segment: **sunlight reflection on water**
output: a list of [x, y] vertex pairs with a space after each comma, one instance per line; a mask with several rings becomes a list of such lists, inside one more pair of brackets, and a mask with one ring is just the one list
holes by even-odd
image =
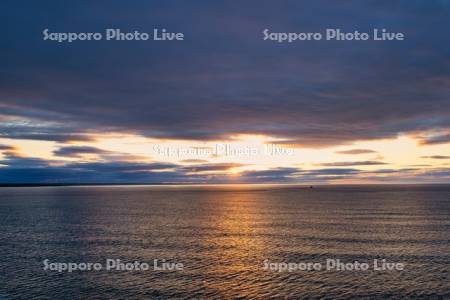
[[[109, 187], [0, 188], [0, 221], [3, 229], [0, 235], [1, 271], [0, 297], [9, 298], [136, 298], [226, 298], [243, 297], [252, 298], [283, 297], [289, 298], [318, 297], [345, 298], [350, 296], [374, 298], [389, 297], [413, 297], [450, 296], [450, 186], [327, 186], [310, 189], [292, 186], [181, 186], [115, 186]], [[284, 262], [323, 261], [327, 258], [338, 258], [344, 261], [370, 261], [374, 258], [384, 258], [406, 264], [406, 272], [352, 272], [320, 271], [276, 272], [263, 270], [263, 261]], [[152, 262], [154, 258], [182, 262], [186, 268], [180, 272], [152, 271], [145, 272], [109, 271], [61, 273], [44, 271], [42, 261], [47, 258], [55, 262], [103, 262], [108, 258], [135, 261]]]

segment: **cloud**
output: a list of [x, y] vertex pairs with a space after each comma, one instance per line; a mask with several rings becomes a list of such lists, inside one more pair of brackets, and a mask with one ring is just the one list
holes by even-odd
[[246, 171], [241, 173], [238, 178], [239, 182], [248, 183], [265, 183], [276, 182], [283, 183], [294, 182], [298, 182], [302, 180], [297, 176], [300, 170], [296, 168], [283, 168], [275, 168], [267, 170], [260, 170]]
[[377, 153], [376, 151], [368, 149], [352, 149], [350, 150], [336, 151], [337, 154], [344, 154], [353, 155], [366, 154]]
[[303, 172], [303, 174], [308, 175], [312, 175], [316, 176], [321, 175], [343, 175], [356, 174], [360, 173], [360, 170], [352, 168], [324, 168], [326, 169], [321, 169], [306, 171]]
[[0, 134], [1, 137], [11, 139], [20, 139], [31, 140], [48, 141], [52, 141], [65, 143], [77, 141], [93, 141], [94, 139], [88, 135], [82, 134], [77, 135], [71, 134], [50, 134], [36, 133], [32, 134], [22, 133], [18, 134], [8, 133]]
[[422, 158], [429, 159], [436, 159], [441, 160], [450, 159], [450, 156], [437, 155], [433, 155], [431, 156], [422, 156]]
[[108, 162], [104, 161], [98, 162], [67, 162], [55, 160], [47, 160], [35, 158], [29, 158], [10, 155], [5, 159], [0, 161], [5, 167], [0, 168], [0, 183], [4, 184], [47, 183], [150, 183], [161, 183], [173, 181], [183, 181], [183, 175], [172, 170], [178, 166], [173, 164], [156, 162], [152, 163], [118, 162]]
[[433, 145], [450, 143], [450, 134], [442, 134], [444, 135], [439, 135], [425, 138], [421, 138], [423, 139], [419, 142], [423, 145]]
[[[57, 183], [151, 183], [183, 183], [230, 182], [229, 174], [225, 171], [244, 165], [233, 163], [203, 164], [188, 166], [170, 163], [158, 162], [151, 162], [147, 163], [143, 162], [109, 160], [101, 160], [93, 162], [79, 161], [48, 160], [29, 157], [23, 157], [13, 154], [9, 154], [2, 160], [0, 160], [0, 164], [5, 166], [0, 168], [0, 184]], [[74, 149], [67, 147], [64, 152], [70, 155], [77, 155], [82, 153], [103, 152], [96, 148], [92, 149], [86, 147]]]
[[334, 167], [338, 167], [357, 166], [368, 166], [379, 165], [383, 165], [388, 164], [383, 162], [377, 161], [356, 161], [352, 162], [338, 162], [326, 163], [318, 164], [322, 166]]
[[12, 151], [16, 149], [14, 146], [7, 145], [1, 144], [0, 145], [0, 151]]
[[7, 158], [10, 157], [14, 157], [18, 156], [18, 148], [14, 146], [8, 145], [0, 144], [0, 154], [4, 155], [2, 156]]
[[[33, 112], [35, 108], [24, 108], [21, 110], [14, 110], [11, 115], [8, 115], [8, 110], [2, 110], [0, 113], [0, 121], [4, 119], [0, 124], [0, 137], [11, 139], [22, 139], [46, 141], [64, 142], [77, 141], [93, 141], [94, 139], [90, 133], [90, 129], [80, 125], [75, 122], [72, 123], [59, 119], [52, 114], [37, 114], [37, 117]], [[0, 102], [0, 109], [4, 109]]]
[[95, 147], [87, 146], [66, 146], [58, 149], [53, 152], [53, 154], [57, 156], [70, 157], [79, 157], [86, 154], [95, 154], [99, 155], [108, 154], [112, 152], [104, 150]]
[[65, 157], [83, 159], [90, 158], [85, 155], [94, 156], [89, 159], [94, 159], [104, 161], [121, 163], [124, 162], [147, 162], [150, 160], [150, 156], [135, 155], [121, 152], [113, 151], [106, 150], [91, 146], [63, 146], [53, 151], [53, 154], [57, 157]]
[[85, 162], [81, 161], [73, 162], [58, 160], [47, 160], [29, 157], [22, 157], [11, 153], [0, 161], [0, 184], [88, 184], [125, 183], [129, 184], [172, 183], [304, 183], [316, 183], [339, 182], [343, 180], [370, 180], [377, 182], [393, 181], [398, 182], [438, 182], [448, 180], [450, 176], [449, 168], [440, 168], [420, 169], [416, 168], [392, 169], [381, 169], [369, 171], [360, 170], [355, 168], [327, 168], [310, 170], [288, 167], [282, 167], [263, 170], [249, 170], [236, 174], [231, 174], [227, 171], [244, 165], [231, 163], [205, 164], [198, 164], [187, 166], [171, 163], [153, 162], [149, 163], [126, 161], [105, 161]]
[[442, 179], [447, 178], [445, 179], [450, 179], [450, 169], [448, 168], [440, 168], [442, 169], [438, 169], [427, 172], [423, 174], [424, 176], [431, 177], [435, 177], [442, 180]]
[[403, 168], [399, 169], [382, 169], [367, 171], [364, 173], [371, 174], [394, 174], [407, 173], [419, 171], [421, 169], [415, 168]]

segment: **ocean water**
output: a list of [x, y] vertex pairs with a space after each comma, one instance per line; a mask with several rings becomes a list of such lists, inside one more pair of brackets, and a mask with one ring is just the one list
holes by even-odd
[[[418, 186], [319, 186], [312, 189], [296, 186], [250, 186], [107, 186], [0, 188], [0, 299], [269, 299], [278, 298], [297, 299], [310, 298], [347, 299], [403, 299], [407, 298], [450, 299], [450, 185]], [[100, 263], [102, 270], [63, 272], [45, 269], [45, 259], [50, 263]], [[150, 264], [150, 270], [106, 270], [106, 259]], [[367, 270], [329, 270], [325, 268], [327, 260], [345, 263], [361, 262], [372, 266]], [[279, 270], [280, 263], [320, 263], [321, 270]], [[374, 259], [403, 264], [404, 270], [376, 270], [372, 268]], [[183, 263], [183, 270], [153, 270], [154, 259], [159, 262]], [[273, 264], [268, 270], [264, 262]]]

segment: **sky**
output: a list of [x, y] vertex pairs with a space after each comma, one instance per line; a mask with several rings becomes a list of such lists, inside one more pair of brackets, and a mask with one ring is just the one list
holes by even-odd
[[[164, 1], [7, 1], [0, 2], [0, 184], [21, 183], [417, 183], [448, 183], [450, 179], [450, 38], [450, 0], [371, 1]], [[371, 32], [375, 27], [405, 33], [405, 41], [305, 41], [290, 43], [264, 42], [262, 31], [267, 28], [274, 32], [322, 32], [328, 28], [338, 28], [346, 32]], [[125, 32], [132, 31], [151, 32], [156, 28], [185, 33], [185, 41], [78, 41], [66, 43], [44, 40], [42, 31], [47, 28], [52, 32], [104, 32], [105, 28], [118, 28]]]

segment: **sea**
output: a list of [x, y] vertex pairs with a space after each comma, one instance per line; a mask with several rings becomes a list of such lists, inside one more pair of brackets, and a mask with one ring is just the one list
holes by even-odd
[[326, 185], [313, 187], [296, 185], [169, 185], [159, 186], [88, 186], [0, 187], [0, 299], [450, 299], [450, 185]]

